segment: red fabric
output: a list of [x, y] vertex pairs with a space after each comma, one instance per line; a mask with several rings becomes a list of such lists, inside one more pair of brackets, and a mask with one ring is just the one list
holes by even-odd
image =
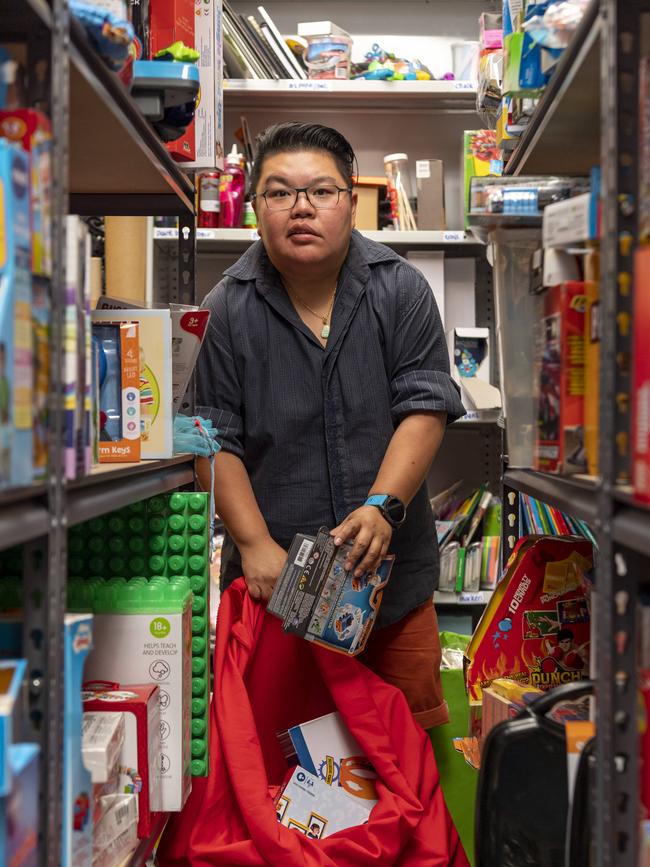
[[[445, 804], [430, 740], [414, 720], [401, 692], [380, 679], [361, 663], [282, 633], [281, 624], [248, 596], [243, 580], [236, 581], [222, 597], [216, 632], [214, 696], [210, 716], [210, 777], [193, 781], [193, 791], [182, 813], [172, 815], [157, 853], [161, 867], [211, 867], [215, 865], [262, 867], [366, 867], [369, 863], [407, 867], [469, 867]], [[317, 842], [278, 824], [269, 788], [283, 782], [287, 769], [275, 732], [338, 709], [379, 774], [379, 801], [367, 823]]]

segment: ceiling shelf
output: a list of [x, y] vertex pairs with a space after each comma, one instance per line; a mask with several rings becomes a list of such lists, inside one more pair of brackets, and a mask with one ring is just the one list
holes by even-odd
[[73, 213], [131, 215], [178, 214], [194, 210], [194, 193], [192, 184], [144, 118], [119, 78], [105, 65], [92, 46], [78, 21], [71, 19], [70, 115], [70, 145], [69, 176], [70, 208]]
[[363, 79], [351, 80], [247, 80], [231, 79], [224, 81], [224, 102], [226, 109], [236, 108], [293, 111], [334, 109], [338, 111], [408, 112], [447, 111], [474, 114], [476, 104], [476, 86], [472, 81], [371, 81]]
[[592, 0], [570, 44], [562, 56], [555, 72], [544, 92], [530, 121], [505, 169], [507, 175], [528, 174], [588, 174], [593, 166], [600, 162], [600, 39], [599, 2]]

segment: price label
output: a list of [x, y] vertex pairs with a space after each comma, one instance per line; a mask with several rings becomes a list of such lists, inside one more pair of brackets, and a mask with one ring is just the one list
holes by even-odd
[[449, 243], [462, 242], [465, 238], [465, 233], [460, 231], [446, 231], [443, 235], [443, 241]]
[[203, 228], [197, 228], [196, 235], [197, 239], [204, 239], [202, 240], [212, 239], [214, 236], [214, 230]]
[[303, 80], [299, 81], [288, 81], [287, 90], [314, 91], [331, 91], [332, 87], [331, 83], [327, 81], [317, 80]]
[[463, 592], [459, 594], [459, 604], [465, 604], [469, 605], [474, 604], [484, 604], [484, 597], [482, 592], [476, 592], [472, 593], [468, 592]]
[[178, 230], [174, 228], [166, 227], [161, 227], [155, 229], [154, 235], [155, 239], [176, 239], [178, 236]]
[[451, 81], [454, 90], [461, 91], [474, 91], [475, 87], [474, 82], [470, 81]]

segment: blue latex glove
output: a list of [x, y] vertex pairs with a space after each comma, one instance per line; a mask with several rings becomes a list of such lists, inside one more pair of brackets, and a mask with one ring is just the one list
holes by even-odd
[[211, 421], [195, 416], [187, 416], [179, 414], [174, 418], [173, 435], [173, 444], [174, 452], [178, 454], [190, 453], [204, 457], [211, 457], [221, 449], [217, 439], [217, 432]]

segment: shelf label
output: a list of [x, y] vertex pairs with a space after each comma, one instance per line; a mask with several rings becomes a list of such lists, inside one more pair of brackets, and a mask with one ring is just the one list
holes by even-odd
[[461, 592], [458, 598], [459, 604], [483, 604], [485, 600], [484, 599], [484, 594], [481, 592]]
[[456, 80], [450, 82], [454, 90], [461, 91], [472, 91], [476, 90], [474, 81], [464, 81]]
[[461, 242], [465, 240], [465, 233], [461, 231], [445, 231], [443, 234], [443, 242]]
[[331, 91], [332, 87], [331, 82], [323, 80], [297, 80], [295, 81], [289, 81], [287, 84], [287, 90], [314, 91]]
[[257, 229], [253, 229], [250, 233], [250, 240], [254, 242], [256, 242], [260, 237]]
[[176, 228], [166, 227], [159, 227], [154, 229], [154, 239], [177, 239], [178, 235], [178, 231]]

